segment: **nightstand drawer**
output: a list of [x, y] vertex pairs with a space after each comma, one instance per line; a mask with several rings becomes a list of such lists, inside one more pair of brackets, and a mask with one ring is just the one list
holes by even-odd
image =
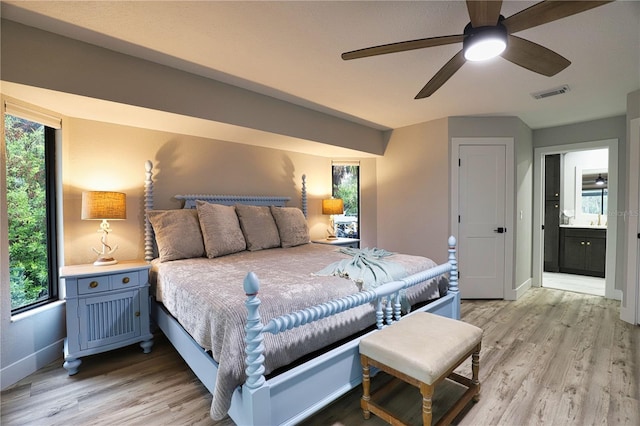
[[96, 276], [84, 278], [80, 278], [77, 280], [78, 290], [78, 294], [85, 294], [96, 293], [110, 290], [109, 289], [109, 275], [104, 275], [102, 276]]
[[132, 272], [117, 274], [111, 276], [111, 289], [114, 290], [125, 289], [134, 287], [138, 287], [140, 284], [139, 275], [137, 271], [132, 271]]

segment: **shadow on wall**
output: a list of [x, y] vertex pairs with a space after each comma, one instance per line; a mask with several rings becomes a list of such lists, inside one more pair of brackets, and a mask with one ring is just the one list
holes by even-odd
[[[179, 144], [177, 140], [171, 140], [166, 143], [157, 151], [153, 165], [154, 198], [154, 208], [159, 209], [179, 208], [181, 207], [178, 201], [171, 197], [164, 197], [164, 195], [173, 190], [173, 184], [182, 181], [189, 171], [188, 167], [179, 168], [179, 164], [180, 160], [179, 156], [180, 152], [178, 148]], [[160, 188], [160, 192], [155, 191], [156, 186]], [[140, 171], [145, 171], [142, 167]]]
[[[154, 194], [154, 209], [173, 209], [182, 207], [181, 203], [173, 197], [178, 194], [261, 195], [291, 196], [291, 205], [300, 206], [300, 182], [296, 182], [295, 166], [290, 156], [280, 151], [218, 141], [214, 143], [198, 141], [179, 141], [174, 139], [161, 146], [156, 153], [153, 168]], [[144, 177], [144, 168], [141, 164], [141, 184]]]

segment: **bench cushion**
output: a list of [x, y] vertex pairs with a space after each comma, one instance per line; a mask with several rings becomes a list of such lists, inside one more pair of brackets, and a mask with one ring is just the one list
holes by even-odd
[[427, 384], [432, 384], [463, 357], [482, 341], [482, 330], [475, 326], [456, 320], [424, 312], [416, 312], [385, 328], [363, 338], [360, 343], [360, 353], [366, 356]]

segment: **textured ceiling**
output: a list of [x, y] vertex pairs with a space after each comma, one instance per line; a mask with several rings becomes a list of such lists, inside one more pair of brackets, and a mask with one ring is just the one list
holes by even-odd
[[[517, 116], [534, 129], [624, 114], [626, 109], [626, 95], [640, 87], [640, 1], [620, 1], [516, 34], [560, 53], [573, 63], [554, 77], [543, 77], [499, 58], [480, 64], [468, 63], [430, 98], [414, 101], [414, 96], [439, 68], [460, 49], [462, 45], [451, 45], [348, 61], [340, 59], [341, 52], [396, 41], [461, 33], [468, 20], [465, 3], [460, 1], [371, 1], [349, 2], [301, 1], [297, 2], [181, 1], [2, 1], [2, 17], [218, 80], [382, 129], [396, 128], [448, 116]], [[567, 94], [541, 100], [534, 100], [529, 94], [565, 84], [572, 88]], [[527, 1], [505, 1], [501, 11], [505, 17], [536, 3]]]

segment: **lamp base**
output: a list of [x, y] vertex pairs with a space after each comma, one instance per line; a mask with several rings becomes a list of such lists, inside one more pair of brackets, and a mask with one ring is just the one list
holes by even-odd
[[102, 266], [113, 265], [119, 263], [114, 258], [110, 257], [104, 257], [100, 256], [93, 264], [95, 266]]

